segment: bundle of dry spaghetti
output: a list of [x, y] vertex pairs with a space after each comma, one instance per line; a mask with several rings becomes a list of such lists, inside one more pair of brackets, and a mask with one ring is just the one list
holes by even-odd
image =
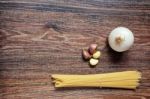
[[53, 74], [52, 77], [53, 81], [55, 85], [55, 87], [103, 87], [118, 88], [135, 89], [138, 85], [139, 87], [139, 80], [141, 77], [141, 73], [137, 71], [126, 71], [122, 72], [118, 72], [110, 73], [98, 74], [82, 75], [69, 75]]

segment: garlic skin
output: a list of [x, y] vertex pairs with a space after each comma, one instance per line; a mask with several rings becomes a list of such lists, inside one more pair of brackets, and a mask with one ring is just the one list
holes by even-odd
[[91, 55], [95, 53], [98, 45], [96, 44], [91, 44], [89, 48], [89, 52]]
[[85, 60], [89, 60], [92, 56], [90, 55], [88, 51], [83, 49], [82, 51], [82, 55]]
[[118, 27], [114, 29], [114, 31], [113, 29], [109, 35], [108, 40], [110, 47], [114, 50], [118, 52], [121, 52], [126, 51], [133, 45], [134, 41], [134, 36], [132, 32], [127, 28], [123, 27]]

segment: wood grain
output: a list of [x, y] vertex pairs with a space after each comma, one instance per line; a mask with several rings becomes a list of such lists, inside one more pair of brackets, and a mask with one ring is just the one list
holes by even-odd
[[[128, 99], [150, 99], [150, 26], [150, 0], [18, 0], [0, 0], [0, 99], [78, 99]], [[55, 89], [51, 82], [50, 75], [54, 73], [73, 74], [89, 74], [109, 72], [119, 71], [123, 71], [126, 70], [138, 70], [142, 72], [142, 79], [141, 84], [138, 89], [134, 90], [113, 89], [105, 88], [107, 89], [93, 88], [71, 88]], [[135, 36], [135, 42], [132, 48], [128, 51], [121, 54], [115, 52], [110, 49], [107, 43], [107, 37], [111, 30], [118, 26], [125, 26], [132, 30]], [[102, 56], [100, 62], [96, 68], [90, 68], [87, 62], [82, 61], [81, 53], [81, 49], [88, 47], [91, 43], [97, 43], [102, 52]]]

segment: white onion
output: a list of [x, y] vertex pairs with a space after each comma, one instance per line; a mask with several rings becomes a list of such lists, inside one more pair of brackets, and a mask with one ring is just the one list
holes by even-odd
[[108, 38], [108, 40], [110, 47], [114, 50], [118, 52], [122, 52], [127, 50], [132, 46], [134, 42], [134, 38], [133, 34], [128, 28], [122, 27], [118, 27], [113, 30], [111, 32]]

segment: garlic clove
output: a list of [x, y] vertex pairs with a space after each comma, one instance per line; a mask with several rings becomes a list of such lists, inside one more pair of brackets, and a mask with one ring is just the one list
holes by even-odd
[[96, 59], [100, 58], [101, 54], [101, 52], [100, 51], [96, 51], [93, 55], [92, 57], [95, 59]]
[[82, 51], [82, 55], [85, 60], [89, 60], [92, 56], [90, 55], [88, 51], [83, 49]]
[[89, 53], [92, 55], [95, 53], [98, 45], [96, 44], [91, 44], [89, 48]]
[[98, 64], [99, 60], [97, 59], [91, 58], [89, 62], [91, 66], [94, 66]]

